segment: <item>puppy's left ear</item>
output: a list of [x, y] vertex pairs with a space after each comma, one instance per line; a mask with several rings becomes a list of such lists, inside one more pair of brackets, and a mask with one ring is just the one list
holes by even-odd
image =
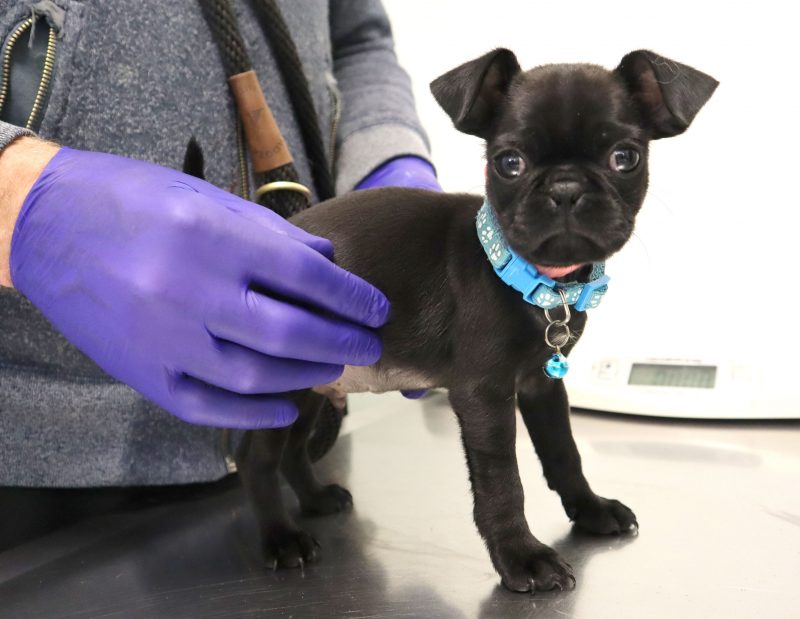
[[691, 67], [658, 55], [645, 49], [628, 53], [614, 71], [621, 76], [633, 96], [654, 139], [674, 136], [684, 132], [702, 107], [712, 95], [719, 82], [708, 75]]
[[431, 91], [437, 101], [451, 118], [456, 129], [465, 133], [488, 139], [493, 120], [502, 105], [513, 77], [520, 72], [520, 67], [514, 53], [506, 49], [500, 48], [451, 70], [436, 79], [430, 84]]

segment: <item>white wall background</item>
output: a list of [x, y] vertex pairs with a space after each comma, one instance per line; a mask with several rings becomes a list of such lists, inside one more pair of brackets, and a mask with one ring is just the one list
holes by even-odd
[[[514, 50], [524, 68], [550, 62], [590, 62], [613, 68], [626, 52], [644, 47], [714, 75], [722, 84], [685, 135], [653, 143], [651, 151], [651, 188], [637, 225], [636, 237], [607, 265], [612, 281], [610, 293], [589, 319], [604, 328], [589, 329], [576, 352], [582, 354], [598, 349], [658, 356], [777, 355], [779, 349], [795, 351], [799, 341], [791, 316], [800, 298], [794, 278], [800, 204], [797, 191], [800, 101], [798, 84], [800, 48], [795, 7], [785, 2], [607, 2], [435, 0], [383, 0], [394, 25], [398, 57], [412, 77], [420, 115], [428, 131], [441, 181], [447, 191], [482, 192], [484, 160], [480, 140], [456, 133], [429, 93], [428, 83], [442, 73], [499, 45]], [[777, 319], [788, 309], [788, 324]]]

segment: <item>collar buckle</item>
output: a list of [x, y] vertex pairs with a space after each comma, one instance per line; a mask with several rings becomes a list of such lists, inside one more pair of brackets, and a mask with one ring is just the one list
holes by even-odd
[[579, 297], [574, 305], [577, 311], [584, 311], [589, 307], [596, 307], [599, 303], [601, 297], [605, 290], [600, 291], [599, 295], [595, 296], [595, 292], [608, 285], [610, 279], [608, 275], [603, 274], [599, 277], [583, 284], [583, 288]]
[[[508, 251], [511, 257], [505, 266], [500, 268], [494, 267], [495, 271], [502, 281], [521, 293], [523, 297], [528, 303], [537, 304], [533, 299], [537, 289], [542, 285], [551, 290], [557, 283], [550, 278], [542, 274], [509, 247]], [[542, 294], [553, 296], [548, 292]]]

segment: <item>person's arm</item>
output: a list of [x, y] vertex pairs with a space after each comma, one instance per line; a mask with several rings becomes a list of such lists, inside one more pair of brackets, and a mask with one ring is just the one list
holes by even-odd
[[0, 153], [0, 286], [12, 287], [9, 263], [11, 241], [15, 224], [25, 197], [41, 172], [59, 148], [54, 144], [31, 137], [30, 133], [18, 127], [0, 122], [0, 147], [5, 146]]
[[310, 235], [270, 211], [181, 172], [137, 160], [56, 146], [22, 137], [1, 155], [4, 277], [70, 341], [108, 373], [183, 420], [204, 425], [250, 429], [286, 426], [294, 421], [298, 410], [284, 393], [336, 380], [345, 365], [372, 365], [381, 354], [380, 338], [371, 330], [385, 323], [389, 308], [383, 293], [331, 262], [333, 247], [328, 240]]
[[[329, 5], [334, 72], [341, 98], [341, 117], [336, 138], [336, 190], [339, 195], [357, 187], [362, 188], [367, 177], [385, 171], [383, 185], [426, 186], [435, 175], [430, 165], [427, 138], [417, 116], [409, 77], [397, 63], [390, 24], [380, 0], [330, 0]], [[403, 184], [392, 179], [405, 179]], [[404, 159], [411, 164], [405, 166]]]

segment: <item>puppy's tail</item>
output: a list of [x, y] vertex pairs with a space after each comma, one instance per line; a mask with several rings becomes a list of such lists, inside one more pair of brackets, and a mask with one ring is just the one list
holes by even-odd
[[183, 163], [183, 172], [192, 176], [205, 180], [204, 167], [204, 157], [201, 147], [193, 135], [187, 145]]

